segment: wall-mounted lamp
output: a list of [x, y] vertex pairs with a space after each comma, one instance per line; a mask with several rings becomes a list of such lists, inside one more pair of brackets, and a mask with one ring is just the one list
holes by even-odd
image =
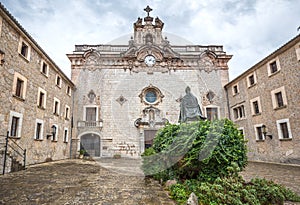
[[51, 134], [47, 134], [47, 139], [49, 139], [50, 138], [51, 140], [51, 136], [53, 140], [56, 134], [56, 129], [57, 129], [55, 125], [52, 125], [51, 128]]
[[263, 124], [262, 127], [262, 132], [264, 136], [268, 136], [271, 140], [272, 139], [272, 135], [271, 134], [267, 134], [268, 131], [267, 130], [266, 125]]
[[100, 119], [99, 124], [100, 129], [104, 128], [103, 127], [103, 121], [104, 120]]

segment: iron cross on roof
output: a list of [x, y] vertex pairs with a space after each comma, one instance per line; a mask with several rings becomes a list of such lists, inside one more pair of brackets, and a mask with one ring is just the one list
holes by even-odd
[[147, 12], [147, 16], [149, 17], [149, 14], [153, 9], [150, 8], [148, 4], [147, 7], [143, 10]]

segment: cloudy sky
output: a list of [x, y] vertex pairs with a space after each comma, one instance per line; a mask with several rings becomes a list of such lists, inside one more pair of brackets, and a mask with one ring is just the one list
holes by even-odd
[[199, 45], [223, 45], [225, 52], [234, 56], [229, 64], [230, 79], [234, 78], [252, 66], [291, 39], [300, 33], [297, 29], [300, 25], [300, 0], [294, 0], [0, 0], [1, 2], [65, 73], [70, 77], [70, 64], [66, 54], [73, 52], [75, 44], [105, 44], [123, 35], [133, 33], [133, 24], [138, 18], [147, 15], [143, 10], [148, 4], [153, 9], [151, 16], [158, 17], [165, 23], [164, 32], [175, 34]]

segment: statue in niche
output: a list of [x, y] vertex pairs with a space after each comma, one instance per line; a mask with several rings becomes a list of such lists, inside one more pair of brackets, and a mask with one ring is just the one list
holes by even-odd
[[186, 91], [185, 89], [186, 94], [182, 99], [181, 101], [180, 108], [179, 122], [182, 123], [190, 121], [195, 121], [202, 120], [206, 119], [202, 114], [197, 98], [191, 93], [191, 90], [189, 86], [187, 86]]

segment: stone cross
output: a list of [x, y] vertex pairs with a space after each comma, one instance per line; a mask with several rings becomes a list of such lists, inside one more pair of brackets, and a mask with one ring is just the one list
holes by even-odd
[[143, 10], [147, 12], [147, 16], [149, 17], [149, 14], [153, 9], [150, 8], [148, 4], [147, 7]]

